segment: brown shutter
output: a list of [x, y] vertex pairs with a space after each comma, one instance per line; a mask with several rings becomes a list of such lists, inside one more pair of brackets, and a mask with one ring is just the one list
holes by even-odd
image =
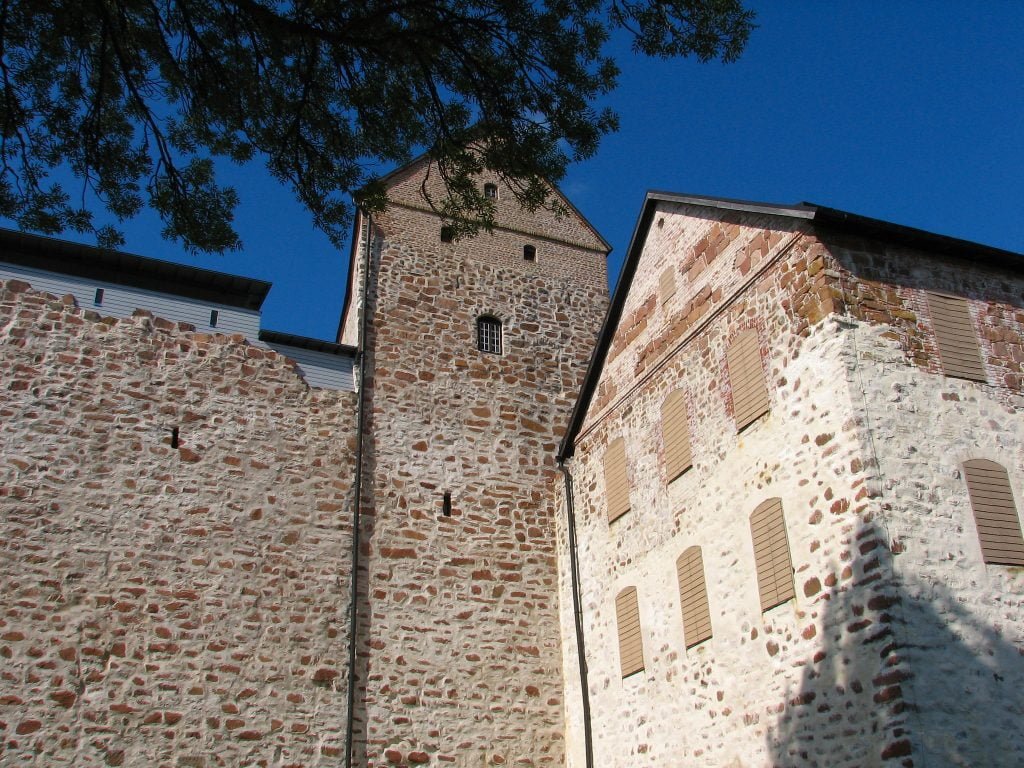
[[1007, 472], [1004, 467], [992, 461], [981, 459], [975, 459], [964, 462], [965, 477], [975, 518], [984, 561], [992, 564], [1024, 566], [1024, 539]]
[[661, 412], [666, 471], [666, 481], [670, 482], [692, 466], [692, 457], [685, 395], [682, 390], [676, 390], [667, 397], [663, 404]]
[[700, 547], [694, 546], [685, 550], [676, 562], [682, 612], [685, 648], [690, 648], [710, 638], [712, 633], [708, 599], [701, 552]]
[[729, 379], [731, 385], [734, 414], [738, 432], [768, 411], [769, 406], [756, 330], [751, 329], [738, 334], [727, 350], [727, 359]]
[[676, 293], [676, 285], [674, 269], [671, 265], [664, 269], [660, 277], [660, 296], [662, 304], [666, 302]]
[[755, 560], [762, 612], [795, 597], [792, 565], [781, 501], [778, 497], [765, 501], [756, 508], [750, 518], [751, 531], [754, 547]]
[[616, 520], [628, 511], [630, 507], [629, 498], [629, 488], [627, 480], [626, 457], [624, 439], [620, 437], [613, 441], [606, 451], [604, 461], [605, 480], [608, 517], [609, 522]]
[[927, 300], [943, 370], [947, 375], [982, 382], [986, 381], [985, 370], [977, 337], [972, 319], [970, 315], [968, 302], [964, 299], [928, 293]]
[[620, 592], [616, 599], [616, 609], [620, 651], [621, 674], [623, 678], [643, 670], [644, 666], [641, 629], [638, 606], [637, 591], [635, 587], [628, 587]]

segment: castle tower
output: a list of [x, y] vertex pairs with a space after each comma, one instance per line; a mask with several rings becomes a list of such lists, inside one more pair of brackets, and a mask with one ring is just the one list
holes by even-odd
[[[387, 212], [357, 223], [364, 236], [354, 250], [350, 301], [342, 325], [342, 341], [355, 342], [360, 311], [367, 311], [362, 523], [359, 571], [354, 765], [561, 765], [563, 706], [554, 515], [549, 488], [556, 479], [555, 453], [607, 306], [606, 243], [565, 200], [569, 215], [523, 211], [497, 177], [479, 179], [498, 206], [494, 232], [452, 242], [421, 191], [426, 182], [438, 200], [443, 195], [437, 173], [424, 158], [387, 177], [390, 203]], [[362, 298], [360, 266], [369, 248], [367, 296]]]

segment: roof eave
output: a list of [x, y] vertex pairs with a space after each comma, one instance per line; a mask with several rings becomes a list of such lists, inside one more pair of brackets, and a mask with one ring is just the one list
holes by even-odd
[[24, 266], [189, 298], [255, 311], [259, 311], [271, 287], [269, 282], [88, 245], [7, 229], [0, 229], [0, 260]]
[[283, 345], [340, 356], [355, 356], [357, 350], [353, 346], [292, 334], [262, 328], [259, 333], [259, 340], [265, 343]]
[[582, 385], [571, 415], [569, 425], [559, 445], [557, 459], [561, 462], [572, 457], [575, 450], [575, 438], [581, 428], [598, 382], [612, 338], [620, 320], [626, 295], [635, 273], [639, 258], [657, 206], [656, 193], [649, 192], [641, 209], [611, 301], [592, 353]]
[[984, 262], [1016, 271], [1024, 270], [1024, 255], [999, 248], [868, 217], [837, 209], [805, 203], [806, 207], [815, 209], [813, 221], [816, 226], [872, 239], [891, 242], [908, 247], [974, 262]]

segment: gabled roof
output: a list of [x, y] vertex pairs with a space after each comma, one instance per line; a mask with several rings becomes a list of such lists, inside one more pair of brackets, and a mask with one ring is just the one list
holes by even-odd
[[271, 287], [270, 282], [135, 255], [118, 251], [6, 229], [0, 229], [0, 261], [37, 269], [60, 273], [241, 308], [259, 311]]
[[[345, 318], [351, 307], [352, 280], [356, 266], [355, 260], [357, 256], [359, 243], [359, 221], [360, 213], [357, 211], [353, 218], [354, 233], [349, 258], [346, 282], [347, 288], [339, 320], [337, 336], [340, 339], [345, 323]], [[606, 256], [613, 248], [594, 226], [556, 185], [548, 183], [552, 190], [573, 214], [581, 221], [584, 226], [596, 239], [603, 249]], [[402, 179], [404, 175], [423, 163], [434, 161], [429, 152], [424, 152], [382, 176], [379, 181], [386, 186]], [[495, 226], [500, 227], [500, 223]]]
[[804, 220], [818, 228], [881, 240], [946, 256], [978, 262], [1024, 273], [1024, 255], [968, 241], [937, 234], [810, 203], [784, 205], [650, 190], [646, 196], [603, 324], [566, 432], [560, 444], [557, 457], [560, 462], [574, 454], [576, 440], [588, 412], [622, 313], [655, 212], [661, 203], [684, 204], [716, 209], [771, 215]]
[[[557, 185], [545, 180], [548, 185], [554, 193], [591, 233], [602, 246], [607, 254], [613, 248], [594, 226], [579, 210]], [[400, 178], [414, 167], [433, 160], [429, 152], [425, 152], [381, 177], [380, 182], [386, 185]]]

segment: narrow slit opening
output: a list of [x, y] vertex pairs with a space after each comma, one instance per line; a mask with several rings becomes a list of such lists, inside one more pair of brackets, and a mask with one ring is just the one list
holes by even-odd
[[443, 496], [443, 501], [442, 510], [444, 517], [451, 517], [452, 510], [451, 497], [451, 493], [446, 491]]

